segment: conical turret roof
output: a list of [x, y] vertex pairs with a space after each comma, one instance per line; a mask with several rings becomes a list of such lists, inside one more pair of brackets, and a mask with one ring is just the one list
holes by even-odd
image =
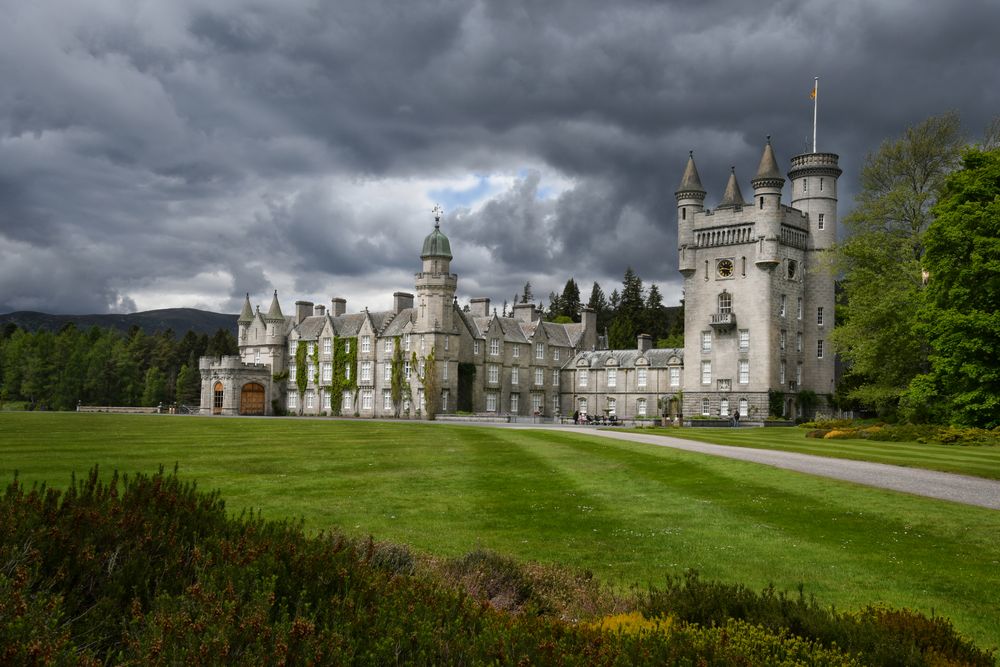
[[677, 192], [697, 192], [704, 193], [706, 192], [702, 185], [693, 157], [693, 151], [689, 153], [689, 158], [679, 187]]
[[274, 294], [269, 310], [265, 317], [265, 320], [270, 321], [283, 321], [284, 317], [281, 311], [276, 290], [275, 289]]
[[756, 188], [770, 186], [781, 187], [784, 182], [784, 178], [780, 172], [770, 140], [770, 136], [768, 136], [756, 175], [752, 181], [752, 185]]
[[250, 302], [248, 292], [247, 294], [240, 315], [238, 319], [238, 323], [249, 323], [253, 321], [253, 309]]
[[746, 205], [737, 180], [735, 174], [735, 167], [732, 167], [730, 177], [725, 190], [722, 200], [716, 208], [728, 208]]

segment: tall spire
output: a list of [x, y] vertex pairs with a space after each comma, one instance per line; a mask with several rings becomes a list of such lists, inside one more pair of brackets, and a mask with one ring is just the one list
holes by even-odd
[[693, 151], [690, 151], [688, 161], [679, 187], [675, 194], [686, 193], [700, 193], [704, 194], [706, 192], [702, 185], [693, 157]]
[[721, 202], [717, 205], [716, 209], [725, 208], [730, 208], [745, 205], [735, 173], [735, 167], [731, 167], [731, 173]]
[[249, 298], [249, 293], [247, 293], [242, 309], [241, 313], [238, 319], [239, 324], [252, 322], [254, 316], [252, 307]]

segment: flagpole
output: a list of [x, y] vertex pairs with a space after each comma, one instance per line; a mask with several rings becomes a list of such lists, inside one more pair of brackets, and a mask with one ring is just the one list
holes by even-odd
[[818, 76], [814, 78], [814, 89], [813, 93], [814, 107], [813, 142], [813, 153], [817, 152], [816, 140], [817, 124], [818, 93]]

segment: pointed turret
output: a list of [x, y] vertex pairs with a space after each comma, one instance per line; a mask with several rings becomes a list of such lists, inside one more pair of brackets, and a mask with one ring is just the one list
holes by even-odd
[[238, 319], [238, 324], [248, 324], [252, 322], [254, 317], [253, 309], [249, 299], [249, 294], [247, 293], [240, 315]]
[[732, 167], [730, 177], [728, 182], [721, 202], [717, 205], [716, 209], [731, 208], [738, 206], [744, 206], [746, 202], [744, 200], [737, 180], [735, 174], [735, 167]]
[[780, 190], [783, 186], [785, 180], [779, 169], [771, 143], [769, 135], [761, 158], [757, 172], [751, 183], [755, 190], [768, 189], [776, 188]]
[[675, 194], [679, 202], [682, 199], [695, 199], [700, 201], [704, 199], [706, 192], [701, 182], [700, 177], [693, 158], [693, 151], [690, 151], [688, 161], [679, 187]]
[[270, 321], [284, 321], [284, 317], [281, 311], [276, 290], [275, 289], [274, 294], [269, 310], [265, 317], [265, 320]]

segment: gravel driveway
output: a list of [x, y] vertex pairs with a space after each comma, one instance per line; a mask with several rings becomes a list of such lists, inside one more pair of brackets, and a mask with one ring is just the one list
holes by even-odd
[[1000, 510], [1000, 482], [971, 476], [884, 464], [825, 457], [796, 453], [711, 444], [685, 440], [671, 437], [576, 427], [553, 427], [548, 428], [578, 434], [584, 434], [643, 443], [753, 462], [780, 468], [933, 498]]

